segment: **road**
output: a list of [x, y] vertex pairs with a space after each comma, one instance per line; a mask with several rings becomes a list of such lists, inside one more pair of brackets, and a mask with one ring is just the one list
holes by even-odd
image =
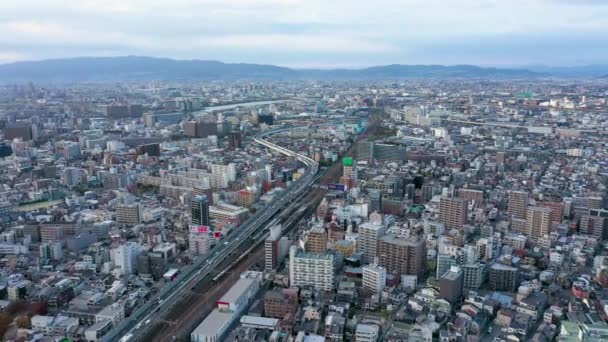
[[192, 265], [185, 267], [173, 283], [167, 285], [151, 300], [140, 307], [127, 319], [122, 322], [101, 339], [105, 342], [111, 342], [119, 340], [130, 341], [140, 340], [145, 335], [148, 328], [148, 323], [155, 317], [161, 317], [173, 308], [185, 295], [184, 290], [193, 286], [201, 280], [206, 277], [224, 261], [234, 255], [239, 248], [246, 242], [246, 237], [255, 235], [259, 230], [264, 228], [265, 224], [286, 206], [301, 195], [314, 182], [318, 168], [318, 164], [310, 158], [296, 153], [268, 141], [263, 138], [277, 132], [288, 130], [292, 128], [280, 128], [266, 131], [253, 138], [255, 142], [272, 150], [295, 158], [306, 166], [307, 171], [299, 180], [292, 183], [285, 192], [275, 197], [264, 209], [259, 211], [243, 223], [236, 231], [224, 238], [223, 243], [204, 256], [195, 259]]
[[[233, 264], [230, 259], [220, 266], [228, 268], [228, 272], [216, 282], [212, 283], [210, 276], [204, 279], [190, 289], [190, 294], [183, 300], [164, 318], [160, 317], [151, 323], [151, 330], [143, 337], [142, 341], [160, 342], [166, 341], [166, 337], [176, 336], [176, 341], [188, 341], [190, 337], [189, 333], [215, 308], [217, 300], [234, 284], [241, 273], [256, 264], [264, 265], [264, 246], [263, 242], [267, 236], [267, 233], [259, 236], [252, 249], [250, 254], [246, 254], [239, 262]], [[299, 220], [307, 216], [323, 198], [325, 191], [315, 189], [307, 194], [284, 210], [279, 218], [284, 229], [282, 233], [286, 235]], [[309, 210], [301, 210], [305, 207]]]

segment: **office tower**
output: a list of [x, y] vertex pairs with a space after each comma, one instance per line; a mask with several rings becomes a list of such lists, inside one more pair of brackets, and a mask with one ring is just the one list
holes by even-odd
[[467, 219], [468, 210], [467, 201], [463, 199], [458, 198], [454, 198], [442, 197], [440, 201], [440, 205], [439, 218], [440, 222], [444, 224], [446, 228], [451, 229], [456, 229], [461, 230], [463, 229]]
[[500, 165], [504, 164], [505, 160], [505, 152], [496, 152], [496, 161], [498, 165]]
[[84, 172], [82, 169], [75, 167], [66, 167], [63, 171], [62, 177], [62, 181], [65, 186], [71, 188], [76, 186], [81, 185]]
[[209, 203], [208, 199], [206, 195], [201, 195], [191, 198], [191, 219], [193, 225], [208, 226], [210, 225], [209, 207]]
[[303, 252], [295, 246], [290, 246], [290, 262], [289, 266], [290, 278], [290, 287], [312, 286], [317, 289], [329, 292], [334, 289], [335, 275], [335, 255], [331, 254], [314, 254]]
[[362, 284], [363, 288], [370, 290], [373, 294], [381, 294], [385, 286], [386, 282], [386, 270], [382, 267], [375, 265], [367, 265], [363, 267], [362, 274]]
[[62, 245], [61, 241], [52, 241], [50, 242], [46, 242], [41, 244], [39, 248], [40, 256], [41, 259], [53, 260], [58, 261], [56, 260], [61, 260], [63, 256]]
[[61, 154], [65, 159], [69, 161], [79, 159], [81, 155], [81, 151], [80, 146], [77, 142], [68, 141], [64, 141], [58, 146], [56, 146], [57, 152]]
[[150, 273], [155, 280], [159, 280], [163, 276], [166, 271], [167, 262], [165, 258], [163, 257], [162, 253], [153, 252], [148, 253], [150, 265]]
[[522, 219], [526, 218], [526, 209], [528, 205], [528, 193], [521, 191], [510, 191], [508, 197], [508, 213], [511, 217], [515, 218]]
[[483, 202], [483, 191], [471, 189], [464, 189], [462, 188], [458, 190], [458, 197], [466, 200], [469, 202], [473, 202], [473, 201], [477, 204], [482, 204]]
[[286, 236], [281, 238], [282, 229], [282, 225], [276, 225], [272, 227], [271, 226], [268, 238], [265, 241], [265, 267], [266, 271], [276, 270], [287, 254], [289, 250], [289, 240]]
[[199, 229], [199, 227], [191, 227], [189, 235], [189, 248], [190, 252], [196, 255], [204, 255], [210, 250], [211, 246], [211, 240], [210, 233], [207, 228], [203, 228]]
[[552, 224], [551, 217], [552, 209], [543, 207], [529, 207], [527, 210], [528, 234], [527, 236], [534, 240], [538, 240], [546, 235], [549, 235], [551, 228]]
[[242, 148], [242, 136], [240, 131], [236, 130], [230, 132], [228, 137], [229, 139], [229, 148], [234, 149], [238, 149]]
[[423, 184], [421, 188], [422, 199], [424, 203], [425, 203], [431, 200], [434, 194], [434, 186], [431, 184]]
[[420, 240], [398, 238], [392, 234], [380, 237], [377, 253], [380, 265], [386, 268], [387, 271], [397, 276], [404, 274], [416, 275], [421, 278], [425, 269], [426, 250], [424, 242]]
[[377, 255], [377, 247], [379, 238], [384, 235], [385, 227], [382, 223], [365, 222], [358, 227], [359, 235], [357, 239], [357, 251], [363, 254], [363, 258], [365, 262], [371, 263]]
[[463, 272], [460, 267], [456, 266], [452, 266], [449, 270], [442, 275], [439, 280], [440, 298], [444, 299], [452, 303], [458, 302], [462, 299], [463, 289]]
[[141, 276], [142, 275], [149, 274], [151, 273], [150, 268], [150, 263], [149, 256], [146, 254], [139, 254], [137, 258], [137, 274]]
[[375, 143], [373, 146], [373, 156], [374, 160], [385, 161], [405, 161], [406, 157], [406, 147], [399, 145], [387, 144]]
[[210, 136], [216, 136], [220, 133], [218, 129], [218, 125], [217, 122], [210, 120], [204, 121], [192, 121], [182, 123], [185, 135], [192, 138], [206, 138]]
[[360, 160], [365, 160], [369, 161], [374, 159], [373, 151], [374, 151], [374, 142], [362, 141], [357, 143], [357, 158]]
[[476, 290], [480, 288], [483, 283], [484, 279], [484, 271], [485, 265], [478, 263], [474, 264], [464, 265], [461, 268], [463, 272], [463, 288], [467, 289]]
[[306, 244], [306, 251], [310, 253], [314, 253], [321, 254], [325, 253], [327, 249], [327, 234], [324, 228], [321, 226], [319, 227], [313, 227], [310, 231], [309, 229]]
[[129, 275], [133, 274], [136, 269], [137, 263], [137, 257], [143, 252], [144, 247], [135, 242], [127, 242], [111, 250], [110, 256], [115, 266], [119, 268], [122, 275]]
[[258, 124], [265, 124], [269, 126], [272, 126], [274, 123], [274, 118], [272, 114], [258, 114], [257, 116], [257, 120]]
[[598, 240], [603, 240], [606, 236], [606, 229], [608, 225], [608, 218], [597, 215], [593, 215], [590, 210], [590, 214], [585, 214], [580, 217], [580, 222], [579, 227], [581, 233], [594, 237]]
[[406, 185], [406, 198], [411, 201], [413, 201], [415, 197], [415, 184], [411, 183]]
[[457, 261], [455, 256], [453, 255], [447, 254], [443, 254], [439, 253], [437, 255], [436, 272], [435, 279], [438, 280], [447, 272], [449, 271], [451, 267], [457, 265]]
[[137, 153], [138, 155], [142, 155], [147, 154], [148, 156], [152, 156], [159, 157], [160, 155], [160, 144], [156, 143], [151, 143], [153, 144], [147, 144], [139, 145], [137, 148]]
[[2, 133], [3, 131], [4, 140], [8, 140], [11, 141], [15, 139], [20, 139], [24, 141], [36, 140], [37, 136], [36, 131], [36, 127], [31, 124], [27, 123], [16, 123], [3, 128]]
[[138, 225], [141, 221], [141, 208], [139, 204], [121, 204], [116, 207], [116, 221], [121, 224], [132, 225]]
[[517, 288], [519, 284], [519, 269], [515, 267], [506, 265], [499, 263], [493, 263], [490, 268], [489, 279], [489, 285], [492, 290], [499, 291], [503, 291], [514, 292]]
[[144, 109], [142, 104], [133, 104], [131, 105], [110, 105], [106, 106], [106, 116], [109, 118], [115, 119], [133, 117], [142, 117]]
[[370, 202], [370, 212], [376, 212], [376, 211], [381, 213], [383, 209], [382, 204], [382, 194], [380, 190], [375, 189], [371, 189], [369, 192]]

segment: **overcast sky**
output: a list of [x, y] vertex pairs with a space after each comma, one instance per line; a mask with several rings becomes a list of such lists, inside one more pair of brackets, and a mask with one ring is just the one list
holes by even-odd
[[506, 66], [537, 64], [553, 65], [608, 64], [608, 0], [0, 0], [0, 63], [61, 57], [145, 55], [187, 59], [208, 59], [229, 62], [253, 62], [298, 67], [355, 67], [395, 63], [408, 64], [468, 64]]

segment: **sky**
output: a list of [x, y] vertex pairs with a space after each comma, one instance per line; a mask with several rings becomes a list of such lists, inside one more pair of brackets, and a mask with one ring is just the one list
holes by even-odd
[[130, 55], [270, 64], [301, 68], [351, 68], [389, 64], [471, 64], [485, 66], [499, 66], [608, 64], [608, 0], [0, 0], [0, 63], [28, 60], [86, 56], [123, 56]]

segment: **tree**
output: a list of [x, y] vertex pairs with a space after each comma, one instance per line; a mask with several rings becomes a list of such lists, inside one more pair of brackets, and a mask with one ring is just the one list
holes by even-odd
[[11, 316], [6, 313], [0, 313], [0, 338], [2, 338], [9, 328], [9, 327], [12, 322]]
[[18, 317], [17, 317], [15, 321], [16, 324], [18, 328], [25, 329], [30, 329], [31, 327], [31, 317], [28, 315], [22, 315]]

